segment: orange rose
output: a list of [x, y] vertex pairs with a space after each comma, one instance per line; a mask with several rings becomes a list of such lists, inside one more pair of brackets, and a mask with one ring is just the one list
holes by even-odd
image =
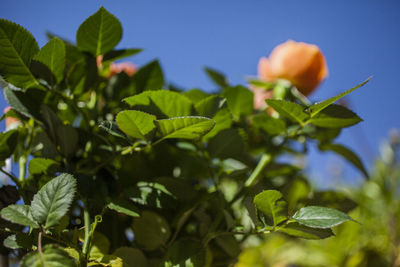
[[267, 81], [274, 81], [279, 78], [288, 80], [303, 94], [307, 96], [312, 93], [317, 86], [321, 83], [323, 79], [327, 77], [328, 71], [324, 56], [316, 45], [308, 44], [301, 42], [296, 42], [290, 40], [275, 47], [268, 58], [264, 57], [261, 58], [258, 65], [258, 75], [260, 80]]
[[112, 62], [110, 68], [110, 69], [109, 77], [113, 77], [112, 76], [123, 71], [129, 76], [131, 76], [136, 72], [137, 68], [135, 65], [129, 62], [117, 63]]
[[[14, 127], [15, 124], [20, 122], [21, 121], [17, 118], [11, 117], [7, 117], [5, 118], [6, 130], [7, 130]], [[4, 114], [8, 112], [11, 108], [10, 106], [9, 106], [4, 109]]]

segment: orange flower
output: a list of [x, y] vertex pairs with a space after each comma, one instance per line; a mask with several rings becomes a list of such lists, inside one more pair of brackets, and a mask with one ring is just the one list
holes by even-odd
[[110, 69], [109, 77], [113, 77], [112, 76], [123, 71], [129, 76], [131, 76], [137, 71], [137, 67], [133, 64], [129, 62], [116, 63], [112, 62], [110, 68]]
[[[21, 121], [17, 118], [11, 117], [7, 117], [5, 118], [6, 130], [7, 130], [11, 128], [12, 128], [15, 123], [19, 123]], [[4, 109], [4, 114], [8, 112], [11, 108], [10, 106], [9, 106]]]
[[267, 81], [274, 81], [279, 78], [289, 80], [293, 85], [297, 87], [300, 92], [306, 96], [312, 93], [317, 86], [328, 76], [328, 70], [324, 56], [316, 45], [309, 44], [301, 42], [297, 42], [290, 40], [275, 47], [268, 58], [264, 57], [261, 58], [258, 65], [258, 75], [260, 80]]

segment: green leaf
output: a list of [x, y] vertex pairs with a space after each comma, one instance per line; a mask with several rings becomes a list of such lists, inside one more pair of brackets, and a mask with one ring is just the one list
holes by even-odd
[[13, 234], [9, 236], [3, 241], [3, 245], [8, 248], [13, 249], [18, 249], [20, 248], [27, 249], [31, 250], [33, 245], [34, 245], [34, 241], [32, 237], [28, 234], [20, 232], [15, 233], [17, 234]]
[[293, 215], [292, 219], [299, 223], [299, 224], [314, 228], [319, 228], [324, 229], [333, 227], [338, 225], [349, 220], [354, 221], [351, 217], [344, 213], [340, 211], [333, 209], [324, 207], [314, 206], [308, 206], [301, 209]]
[[29, 69], [30, 62], [32, 58], [39, 50], [38, 44], [32, 35], [25, 29], [19, 25], [4, 19], [0, 19], [0, 75], [4, 77], [6, 81], [17, 87], [26, 88], [39, 84]]
[[327, 107], [315, 116], [308, 121], [313, 124], [320, 127], [331, 128], [342, 128], [351, 126], [357, 124], [363, 120], [350, 110], [340, 105], [331, 104], [331, 105]]
[[155, 182], [142, 182], [137, 183], [137, 185], [133, 187], [129, 187], [124, 190], [124, 194], [132, 201], [140, 205], [147, 206], [153, 208], [170, 209], [176, 208], [177, 203], [174, 195], [162, 184]]
[[233, 235], [222, 235], [215, 238], [216, 243], [230, 256], [234, 258], [241, 253], [241, 249], [238, 242]]
[[164, 76], [160, 65], [158, 61], [156, 60], [155, 60], [140, 68], [135, 74], [132, 78], [135, 85], [136, 93], [140, 93], [144, 91], [153, 90], [158, 90], [162, 89], [165, 81], [164, 80]]
[[[64, 42], [56, 37], [55, 37], [47, 43], [44, 47], [42, 47], [38, 54], [35, 55], [30, 67], [38, 70], [43, 72], [41, 73], [39, 72], [40, 77], [47, 78], [46, 80], [52, 85], [60, 82], [63, 78], [66, 56], [66, 52]], [[47, 70], [51, 73], [47, 73], [46, 77], [42, 77], [44, 71], [45, 75]]]
[[77, 32], [76, 38], [77, 46], [80, 50], [89, 52], [95, 56], [103, 55], [110, 51], [118, 44], [122, 37], [122, 27], [118, 19], [113, 15], [108, 12], [104, 7], [100, 7], [100, 9], [94, 14], [85, 20], [80, 26]]
[[267, 82], [258, 80], [249, 80], [249, 83], [254, 86], [259, 87], [263, 89], [257, 89], [256, 87], [256, 90], [266, 90], [274, 88], [276, 85], [276, 83]]
[[169, 225], [165, 219], [156, 213], [149, 211], [143, 211], [142, 216], [138, 218], [135, 218], [132, 226], [137, 244], [144, 249], [149, 251], [154, 250], [165, 244], [170, 236], [171, 232], [170, 231]]
[[362, 172], [365, 177], [369, 177], [368, 173], [364, 166], [364, 165], [358, 155], [348, 148], [342, 145], [338, 144], [322, 144], [318, 146], [321, 151], [333, 151], [347, 160], [355, 167]]
[[62, 217], [67, 213], [74, 197], [76, 189], [76, 181], [72, 175], [64, 173], [58, 176], [43, 186], [33, 198], [30, 210], [33, 218], [40, 224], [47, 228], [57, 225]]
[[195, 104], [196, 104], [200, 101], [208, 97], [209, 95], [205, 92], [199, 89], [195, 89], [197, 88], [193, 89], [183, 92], [183, 95], [187, 97], [189, 99]]
[[103, 62], [110, 61], [114, 61], [127, 57], [132, 56], [141, 52], [143, 50], [141, 49], [137, 49], [134, 48], [130, 49], [125, 49], [113, 50], [105, 54], [103, 58]]
[[119, 129], [116, 123], [115, 123], [111, 121], [104, 121], [100, 123], [99, 127], [104, 130], [108, 132], [108, 133], [117, 137], [124, 138], [122, 139], [127, 139], [127, 138], [126, 134]]
[[155, 116], [148, 114], [144, 112], [132, 110], [126, 110], [119, 112], [116, 118], [116, 121], [120, 129], [125, 133], [130, 136], [134, 138], [143, 139], [147, 139], [152, 132], [155, 128], [154, 122], [157, 118]]
[[129, 216], [134, 217], [139, 217], [139, 210], [131, 201], [121, 198], [117, 198], [119, 199], [112, 200], [107, 206], [108, 208], [117, 212], [122, 213]]
[[222, 73], [210, 68], [205, 67], [204, 69], [207, 74], [212, 81], [217, 85], [222, 88], [228, 87], [229, 85], [227, 78]]
[[320, 111], [324, 110], [324, 109], [338, 100], [343, 97], [357, 89], [366, 84], [372, 77], [370, 77], [360, 84], [346, 91], [326, 100], [315, 104], [308, 108], [307, 110], [310, 114], [311, 117], [313, 117], [317, 115]]
[[79, 138], [78, 134], [76, 129], [70, 125], [66, 125], [62, 124], [57, 127], [56, 132], [56, 136], [57, 144], [59, 145], [61, 154], [65, 156], [65, 157], [69, 157], [73, 155], [76, 151], [76, 148], [78, 144]]
[[164, 262], [162, 266], [167, 267], [178, 267], [182, 266], [189, 267], [201, 267], [206, 266], [206, 254], [205, 250], [200, 242], [193, 240], [180, 240], [173, 243], [171, 247], [170, 246], [167, 252], [166, 251]]
[[276, 226], [287, 219], [287, 202], [283, 198], [282, 194], [276, 190], [266, 190], [256, 195], [253, 201], [257, 209], [261, 211], [265, 215], [267, 220], [267, 224], [270, 225]]
[[242, 137], [237, 129], [225, 129], [209, 140], [207, 148], [208, 151], [212, 157], [216, 157], [224, 159], [225, 158], [233, 158], [238, 156], [242, 154], [244, 150], [244, 142]]
[[192, 112], [193, 107], [191, 101], [181, 94], [176, 92], [165, 90], [158, 90], [156, 91], [146, 91], [140, 94], [136, 95], [123, 99], [126, 103], [135, 108], [138, 108], [144, 111], [155, 115], [159, 117], [163, 117], [170, 118], [184, 116], [190, 116]]
[[51, 159], [43, 158], [34, 158], [29, 161], [29, 165], [28, 170], [29, 168], [29, 174], [32, 175], [44, 174], [48, 174], [48, 170], [53, 167], [58, 165], [58, 162], [55, 161]]
[[215, 125], [212, 130], [205, 135], [204, 134], [203, 141], [206, 142], [217, 134], [222, 130], [231, 128], [233, 122], [232, 115], [227, 108], [226, 108], [219, 110], [213, 118], [214, 122], [215, 120]]
[[293, 102], [283, 100], [271, 99], [267, 99], [266, 102], [269, 106], [276, 110], [279, 114], [286, 117], [291, 120], [291, 121], [296, 122], [301, 125], [305, 124], [302, 122], [307, 119], [309, 115], [304, 112], [304, 108], [300, 105]]
[[215, 123], [212, 119], [207, 118], [203, 117], [191, 116], [186, 117], [180, 117], [155, 121], [157, 128], [163, 139], [179, 138], [188, 139], [197, 139], [204, 135], [208, 132], [214, 127]]
[[41, 256], [38, 251], [31, 252], [25, 255], [21, 262], [21, 267], [76, 267], [76, 263], [64, 250], [53, 244], [50, 244], [43, 247]]
[[13, 153], [17, 144], [18, 140], [18, 134], [19, 136], [18, 130], [14, 129], [16, 130], [11, 130], [4, 132], [0, 133], [0, 160], [5, 160], [10, 157]]
[[211, 118], [223, 107], [225, 103], [225, 99], [219, 96], [215, 95], [211, 95], [211, 96], [205, 98], [195, 104], [195, 108], [199, 116], [201, 116]]
[[292, 236], [308, 239], [314, 240], [327, 238], [334, 235], [334, 234], [330, 228], [326, 229], [318, 229], [305, 226], [299, 224], [299, 223], [293, 222], [295, 223], [290, 223], [282, 227], [277, 231], [285, 233]]
[[34, 88], [30, 88], [24, 91], [11, 88], [10, 86], [5, 86], [3, 89], [4, 95], [7, 101], [12, 108], [23, 115], [38, 120], [41, 118], [40, 111], [38, 107], [41, 105], [46, 94], [46, 92], [40, 89]]
[[271, 117], [264, 113], [260, 113], [252, 117], [252, 121], [255, 127], [263, 130], [267, 133], [271, 135], [276, 135], [283, 134], [286, 130], [286, 124], [284, 120], [279, 119]]
[[245, 116], [251, 114], [253, 111], [253, 93], [247, 88], [243, 86], [239, 85], [239, 86], [232, 87], [228, 87], [224, 89], [223, 95], [227, 100], [228, 105], [229, 109], [236, 118], [240, 118], [241, 115]]
[[33, 228], [38, 228], [39, 226], [31, 214], [29, 205], [9, 205], [1, 210], [0, 214], [2, 218], [11, 222], [14, 223], [26, 226], [29, 226]]
[[93, 239], [92, 237], [89, 253], [89, 259], [95, 260], [99, 260], [103, 258], [104, 256], [108, 254], [110, 247], [110, 242], [107, 237], [103, 234], [99, 232], [94, 232]]
[[136, 248], [128, 247], [120, 247], [112, 254], [122, 259], [123, 261], [123, 267], [129, 267], [133, 266], [140, 267], [148, 267], [149, 265], [147, 258], [145, 256], [142, 251]]

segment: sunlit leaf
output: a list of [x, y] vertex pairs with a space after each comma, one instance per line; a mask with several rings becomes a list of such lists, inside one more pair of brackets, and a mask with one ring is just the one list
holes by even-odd
[[100, 7], [100, 9], [94, 14], [85, 20], [80, 26], [77, 32], [76, 38], [77, 46], [80, 50], [89, 52], [95, 56], [102, 55], [110, 51], [118, 44], [122, 37], [122, 27], [118, 19], [113, 15], [108, 12], [104, 7]]
[[292, 219], [302, 225], [314, 228], [318, 228], [325, 229], [336, 226], [342, 223], [350, 220], [354, 221], [350, 216], [340, 211], [333, 209], [324, 207], [314, 206], [308, 206], [301, 209], [293, 215]]
[[38, 44], [32, 35], [26, 29], [19, 25], [4, 19], [0, 19], [0, 76], [2, 76], [10, 83], [17, 87], [24, 88], [28, 88], [38, 84], [38, 83], [29, 68], [32, 57], [39, 51]]

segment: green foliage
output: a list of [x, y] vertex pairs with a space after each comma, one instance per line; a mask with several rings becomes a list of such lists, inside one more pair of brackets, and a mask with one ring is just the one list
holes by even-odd
[[5, 78], [7, 82], [12, 84], [17, 87], [28, 88], [38, 84], [37, 81], [29, 69], [32, 57], [39, 51], [38, 44], [32, 35], [25, 29], [21, 26], [7, 20], [1, 19], [0, 22], [0, 70], [1, 76]]
[[75, 267], [76, 265], [73, 259], [68, 256], [67, 252], [60, 248], [54, 245], [46, 245], [43, 249], [43, 253], [36, 252], [32, 252], [26, 255], [23, 259], [21, 263], [21, 267], [28, 267], [32, 266], [39, 267], [51, 266], [56, 267]]
[[118, 19], [108, 12], [105, 8], [101, 7], [98, 11], [83, 22], [80, 26], [77, 32], [76, 38], [77, 46], [80, 50], [89, 52], [96, 56], [105, 54], [110, 51], [118, 44], [122, 37], [122, 27]]
[[[315, 192], [303, 168], [295, 164], [294, 157], [305, 156], [310, 143], [315, 142], [321, 151], [332, 151], [345, 158], [366, 175], [362, 161], [355, 153], [334, 141], [342, 129], [358, 123], [362, 120], [350, 109], [332, 103], [357, 88], [351, 89], [331, 99], [312, 105], [287, 84], [250, 81], [259, 90], [271, 90], [275, 93], [266, 102], [269, 108], [255, 111], [253, 91], [242, 85], [231, 85], [223, 74], [210, 68], [204, 69], [219, 90], [211, 94], [199, 89], [184, 90], [167, 83], [160, 63], [156, 59], [140, 67], [133, 73], [112, 71], [113, 61], [137, 54], [142, 49], [128, 48], [115, 49], [122, 37], [122, 28], [118, 20], [102, 7], [79, 27], [75, 44], [50, 34], [50, 41], [40, 49], [31, 34], [17, 24], [0, 19], [0, 72], [4, 95], [11, 108], [1, 119], [14, 117], [20, 121], [17, 128], [0, 133], [0, 160], [3, 165], [6, 159], [19, 160], [19, 176], [2, 171], [16, 183], [14, 196], [4, 189], [0, 195], [2, 252], [13, 250], [23, 266], [233, 266], [244, 248], [253, 244], [290, 236], [305, 239], [325, 239], [333, 235], [336, 226], [352, 219], [347, 213], [355, 207], [355, 201], [337, 192]], [[354, 223], [345, 223], [354, 227], [360, 227]], [[18, 198], [23, 203], [16, 205]]]
[[309, 206], [301, 209], [292, 217], [298, 223], [309, 227], [327, 229], [325, 228], [330, 228], [338, 225], [344, 222], [353, 219], [345, 213], [330, 208], [314, 206]]
[[58, 224], [60, 219], [67, 213], [74, 197], [76, 182], [72, 176], [68, 174], [63, 174], [58, 176], [42, 187], [38, 192], [33, 198], [30, 209], [32, 216], [36, 222], [46, 228], [49, 228]]

